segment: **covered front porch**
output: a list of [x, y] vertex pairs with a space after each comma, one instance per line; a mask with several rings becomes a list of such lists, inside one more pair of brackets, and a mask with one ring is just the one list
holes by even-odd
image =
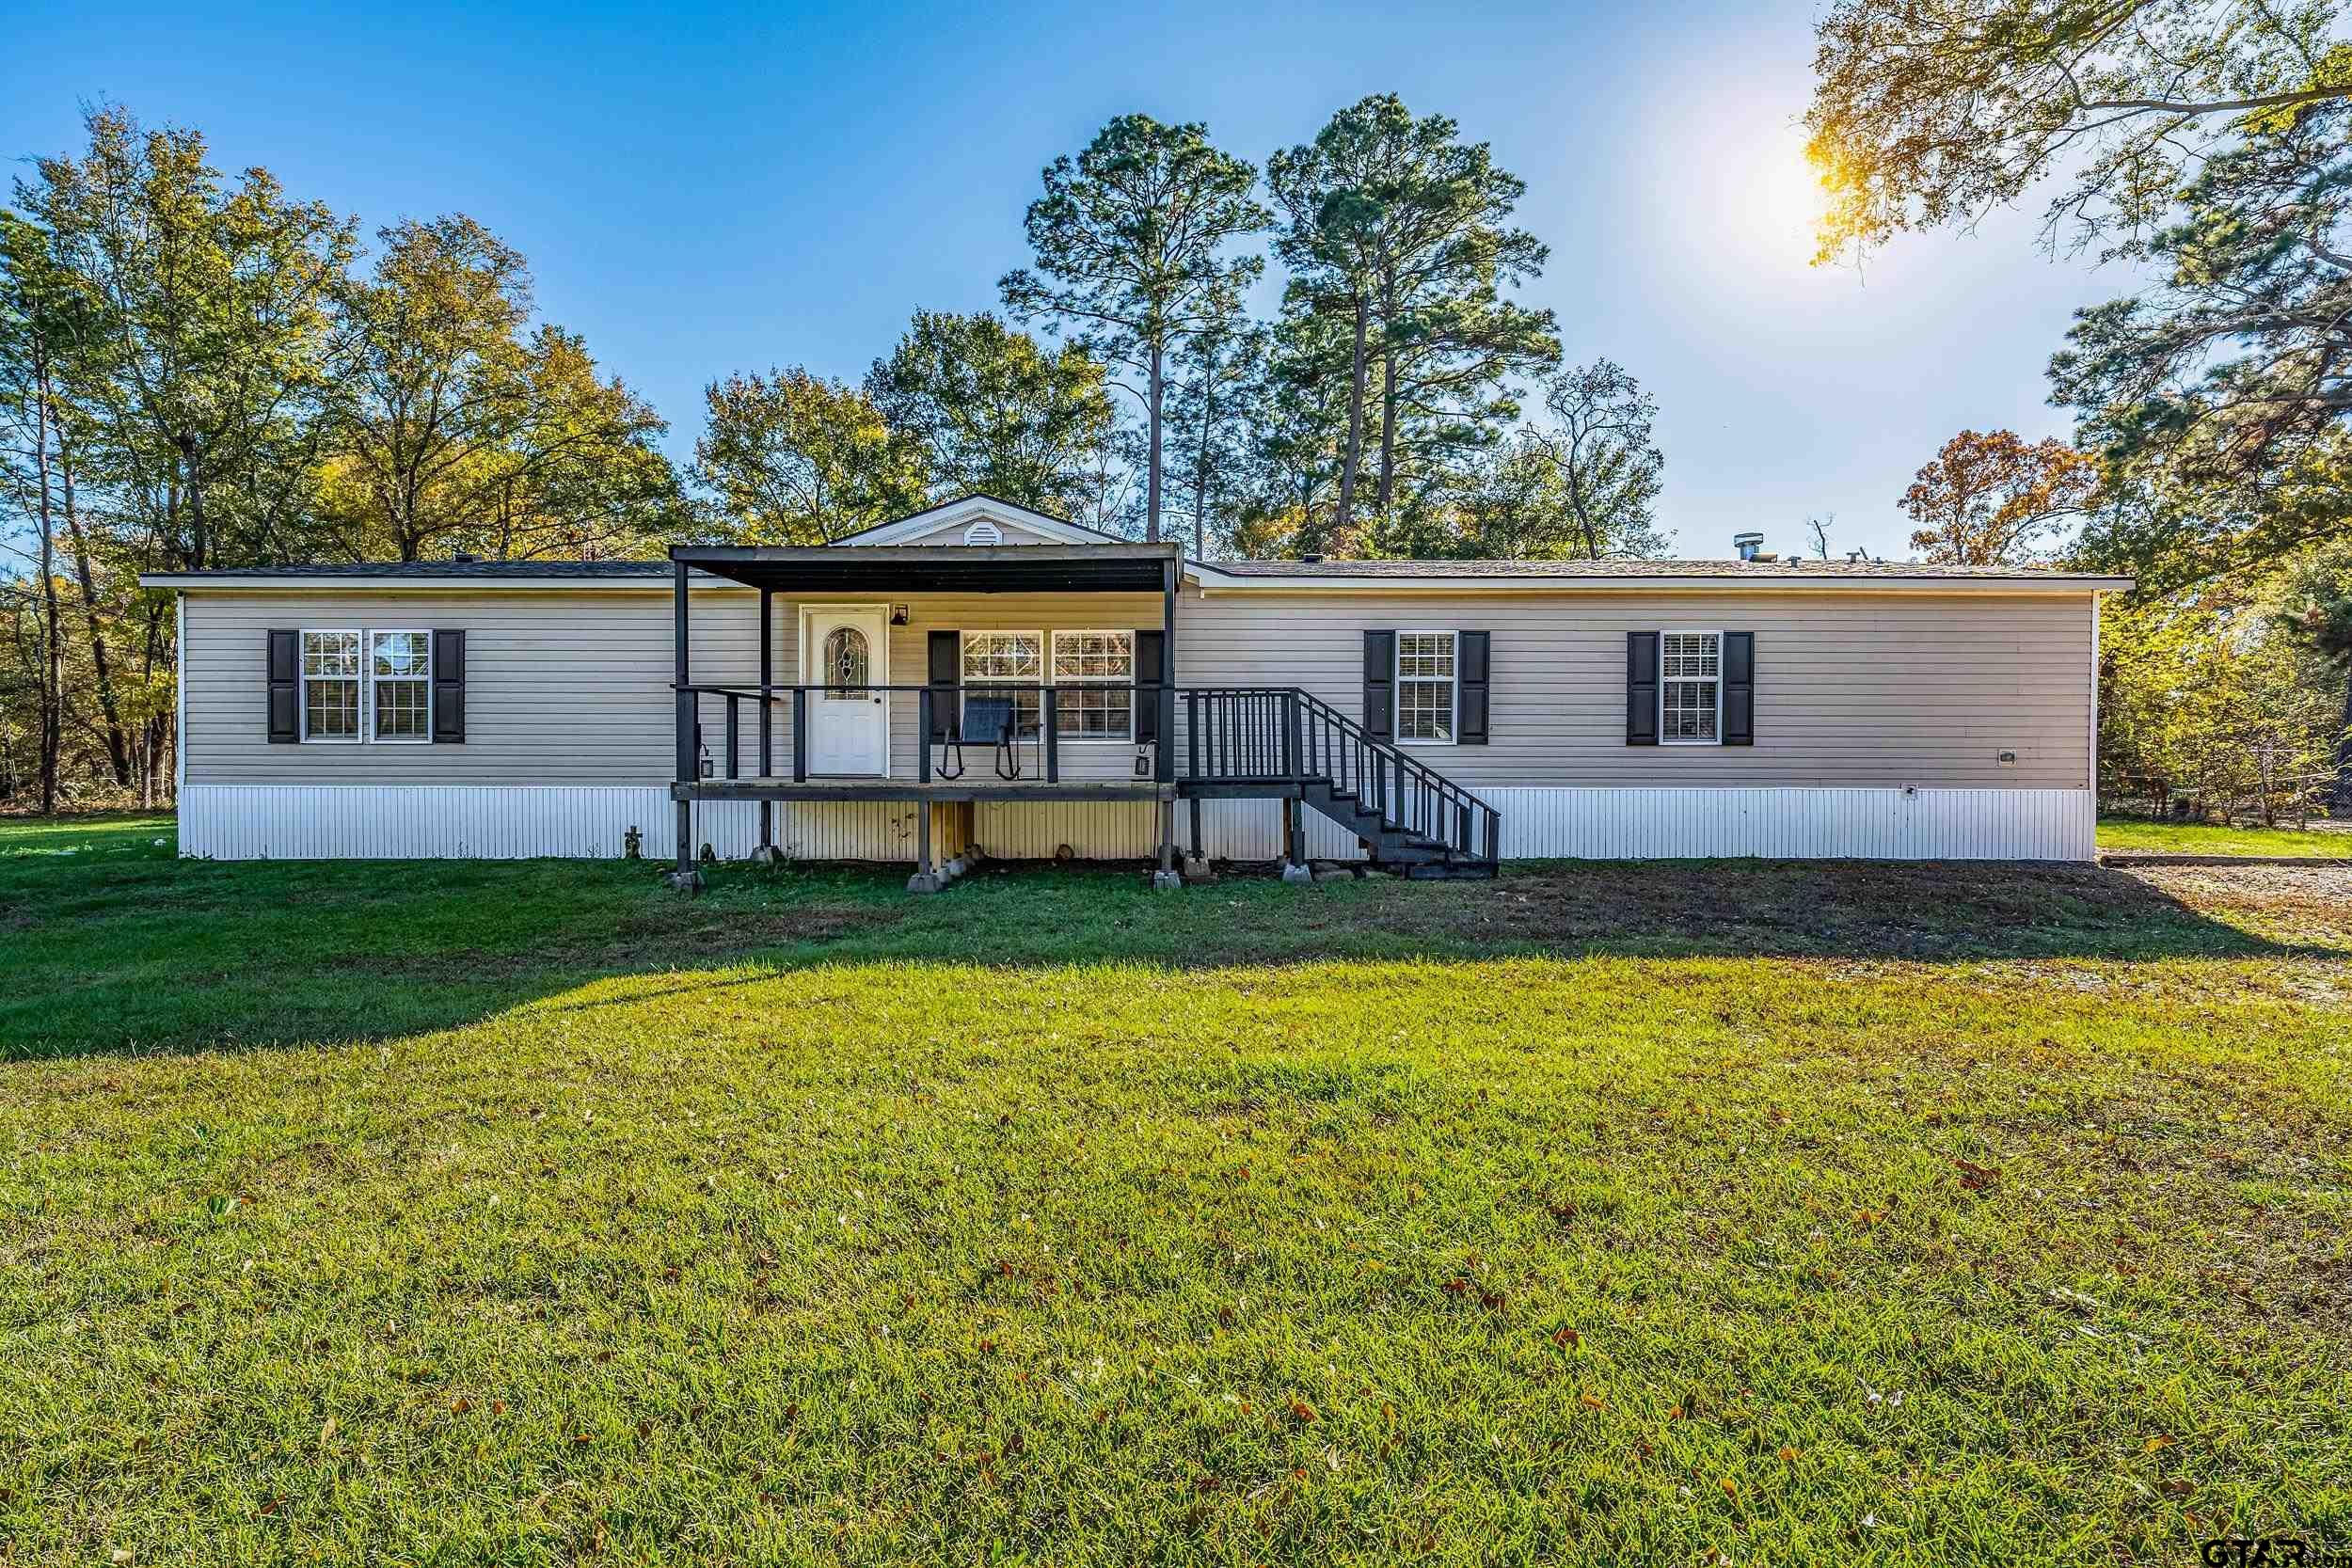
[[[779, 818], [884, 802], [894, 808], [893, 858], [914, 861], [910, 891], [936, 892], [981, 850], [1020, 843], [1020, 858], [1071, 852], [1053, 826], [1092, 812], [1101, 835], [1080, 858], [1151, 859], [1159, 887], [1179, 887], [1180, 816], [1190, 835], [1186, 869], [1205, 869], [1204, 811], [1279, 814], [1279, 853], [1286, 879], [1306, 878], [1309, 814], [1343, 851], [1415, 876], [1491, 875], [1498, 856], [1500, 818], [1491, 806], [1296, 685], [1177, 685], [1183, 560], [1178, 545], [1094, 544], [683, 547], [674, 550], [675, 882], [698, 887], [694, 812], [707, 803], [756, 809], [755, 860], [780, 859]], [[712, 578], [756, 593], [755, 634], [739, 612], [713, 617]]]
[[[1175, 728], [1174, 662], [1180, 553], [1178, 546], [1093, 545], [680, 547], [673, 552], [677, 881], [695, 883], [693, 809], [701, 802], [753, 802], [757, 808], [756, 859], [779, 856], [778, 822], [789, 807], [877, 800], [912, 808], [913, 889], [934, 892], [977, 850], [979, 808], [1046, 802], [1116, 803], [1149, 815], [1158, 873], [1176, 880], [1176, 755], [1160, 739]], [[758, 594], [755, 646], [729, 646], [700, 625], [696, 578], [723, 578]]]

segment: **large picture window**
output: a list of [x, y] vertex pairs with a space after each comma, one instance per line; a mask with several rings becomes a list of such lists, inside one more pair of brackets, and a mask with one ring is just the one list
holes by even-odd
[[1043, 639], [1041, 632], [964, 632], [961, 644], [961, 679], [963, 687], [962, 735], [969, 741], [993, 744], [1009, 732], [1017, 739], [1040, 734], [1041, 707], [1039, 692], [1044, 675]]
[[306, 630], [300, 633], [303, 740], [320, 742], [356, 742], [360, 739], [360, 633], [356, 630]]
[[381, 742], [428, 743], [431, 739], [431, 702], [430, 633], [422, 630], [379, 630], [369, 633], [368, 676], [371, 694], [372, 738]]
[[1057, 630], [1053, 633], [1053, 682], [1057, 689], [1057, 729], [1063, 736], [1086, 739], [1127, 740], [1133, 734], [1135, 663], [1134, 632], [1127, 630]]
[[1451, 631], [1402, 631], [1397, 634], [1396, 705], [1396, 735], [1401, 742], [1451, 743], [1455, 739], [1458, 705], [1456, 634]]
[[1708, 631], [1661, 632], [1660, 640], [1660, 740], [1665, 743], [1714, 744], [1720, 739], [1722, 633]]

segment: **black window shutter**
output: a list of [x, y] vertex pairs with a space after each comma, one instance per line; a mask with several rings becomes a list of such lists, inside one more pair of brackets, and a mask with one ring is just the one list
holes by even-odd
[[1489, 737], [1490, 634], [1484, 630], [1456, 632], [1457, 712], [1456, 742], [1468, 745], [1486, 745]]
[[1724, 635], [1722, 653], [1722, 744], [1750, 746], [1754, 745], [1755, 634], [1751, 632], [1728, 632]]
[[1395, 635], [1394, 630], [1367, 630], [1363, 633], [1362, 724], [1368, 738], [1386, 743], [1393, 739]]
[[432, 635], [432, 741], [437, 744], [463, 744], [466, 739], [466, 632], [462, 629], [434, 629]]
[[1659, 745], [1660, 669], [1660, 634], [1654, 631], [1628, 632], [1626, 741], [1627, 745]]
[[1135, 652], [1136, 691], [1134, 726], [1136, 744], [1157, 741], [1160, 711], [1159, 689], [1168, 683], [1166, 663], [1166, 639], [1164, 629], [1154, 628], [1135, 631]]
[[299, 740], [298, 631], [273, 629], [266, 632], [266, 702], [268, 738], [271, 743], [294, 743]]
[[945, 741], [957, 730], [959, 716], [957, 694], [961, 673], [961, 645], [959, 630], [933, 630], [928, 634], [928, 683], [932, 689], [932, 742]]

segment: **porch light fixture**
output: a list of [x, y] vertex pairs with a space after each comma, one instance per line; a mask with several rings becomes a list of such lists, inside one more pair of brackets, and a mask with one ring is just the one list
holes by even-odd
[[889, 621], [892, 626], [905, 626], [909, 624], [910, 616], [909, 606], [904, 603], [893, 603], [889, 609]]

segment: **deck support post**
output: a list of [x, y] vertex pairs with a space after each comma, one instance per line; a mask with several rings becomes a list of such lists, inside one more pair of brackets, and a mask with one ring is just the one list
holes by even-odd
[[[772, 775], [771, 687], [773, 683], [772, 648], [772, 590], [763, 586], [759, 591], [759, 726], [758, 768], [762, 780]], [[764, 800], [758, 802], [758, 851], [755, 857], [764, 862], [774, 860], [773, 802]]]
[[[684, 562], [674, 561], [674, 667], [675, 741], [675, 781], [682, 785], [694, 783], [697, 776], [696, 737], [697, 698], [688, 688], [691, 680], [689, 586], [690, 569]], [[699, 891], [703, 881], [694, 856], [692, 837], [692, 807], [690, 800], [680, 799], [675, 803], [675, 863], [668, 880], [673, 888], [691, 894]]]
[[932, 848], [932, 806], [929, 799], [916, 801], [917, 832], [917, 868], [908, 880], [907, 891], [911, 894], [928, 895], [941, 892], [946, 879], [934, 865]]
[[692, 803], [686, 799], [675, 801], [676, 835], [676, 866], [665, 879], [672, 889], [692, 895], [703, 890], [704, 879], [695, 859], [692, 839]]
[[1157, 868], [1152, 877], [1152, 886], [1155, 891], [1169, 891], [1183, 888], [1184, 880], [1175, 868], [1176, 850], [1175, 838], [1175, 802], [1172, 796], [1163, 798], [1158, 804], [1159, 837]]

